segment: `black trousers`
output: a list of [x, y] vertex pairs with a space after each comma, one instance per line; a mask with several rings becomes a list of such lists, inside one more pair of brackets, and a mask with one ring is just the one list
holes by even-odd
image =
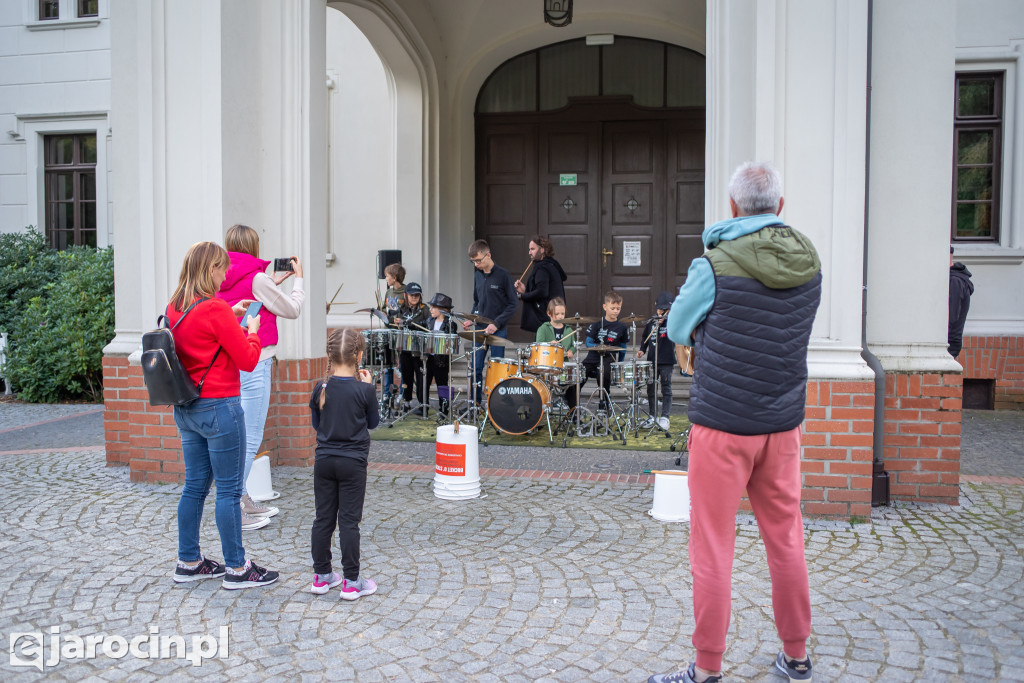
[[410, 352], [403, 351], [399, 355], [399, 366], [402, 384], [402, 392], [403, 400], [411, 401], [413, 389], [415, 388], [416, 398], [422, 403], [424, 399], [423, 394], [422, 382], [423, 376], [423, 365], [421, 360], [416, 356]]
[[[584, 373], [579, 386], [581, 393], [589, 378], [600, 379], [600, 371], [598, 365], [583, 365]], [[565, 392], [565, 400], [570, 409], [575, 408], [578, 403], [578, 399], [575, 385], [571, 385]], [[605, 369], [603, 386], [605, 390], [610, 392], [611, 384], [611, 362], [610, 357], [606, 357], [604, 363]], [[599, 407], [604, 408], [606, 401], [605, 397], [601, 396], [599, 402]]]
[[367, 460], [343, 456], [327, 456], [316, 459], [314, 466], [314, 493], [316, 514], [311, 533], [311, 551], [315, 573], [327, 574], [333, 571], [331, 544], [334, 531], [337, 525], [344, 579], [351, 581], [359, 579], [360, 563], [360, 534], [359, 525], [361, 521], [366, 487]]
[[[657, 368], [662, 390], [662, 396], [661, 417], [669, 417], [672, 403], [672, 386], [671, 388], [673, 365], [659, 365]], [[647, 385], [648, 409], [651, 416], [655, 418], [656, 403], [655, 405], [656, 391], [656, 381]]]

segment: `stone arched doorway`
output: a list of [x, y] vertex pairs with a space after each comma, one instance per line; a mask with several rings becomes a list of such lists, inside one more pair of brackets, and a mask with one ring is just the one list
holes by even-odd
[[648, 313], [658, 291], [680, 286], [690, 261], [703, 250], [699, 237], [704, 224], [705, 57], [690, 50], [657, 41], [616, 36], [612, 45], [590, 46], [582, 39], [551, 45], [519, 55], [498, 67], [481, 88], [476, 105], [476, 236], [489, 241], [495, 260], [517, 273], [526, 267], [529, 237], [535, 233], [550, 235], [558, 258], [569, 277], [566, 286], [569, 313], [598, 314], [602, 292], [613, 288], [624, 297], [623, 312]]

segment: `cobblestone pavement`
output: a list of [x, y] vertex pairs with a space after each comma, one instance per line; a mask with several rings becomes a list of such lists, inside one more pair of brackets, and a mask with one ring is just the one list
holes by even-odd
[[962, 420], [962, 439], [961, 454], [963, 474], [1004, 477], [1024, 477], [1024, 411], [1002, 411], [964, 410]]
[[[153, 680], [165, 676], [242, 680], [479, 681], [644, 681], [650, 672], [675, 670], [691, 655], [692, 610], [685, 524], [663, 524], [648, 517], [653, 491], [648, 485], [485, 477], [483, 498], [450, 503], [433, 497], [430, 473], [370, 470], [363, 528], [363, 573], [381, 583], [378, 593], [352, 603], [310, 594], [309, 530], [313, 508], [309, 468], [276, 468], [273, 477], [281, 512], [266, 529], [244, 533], [248, 556], [283, 573], [275, 586], [236, 592], [220, 590], [218, 581], [176, 585], [170, 579], [175, 557], [178, 487], [130, 483], [124, 468], [106, 468], [102, 450], [21, 453], [0, 446], [0, 526], [0, 639], [18, 632], [94, 635], [215, 635], [230, 623], [230, 656], [194, 667], [181, 660], [97, 659], [61, 662], [44, 670], [17, 668], [0, 657], [0, 680]], [[870, 523], [808, 522], [806, 531], [813, 609], [811, 649], [817, 681], [894, 681], [1024, 680], [1024, 485], [964, 483], [960, 507], [900, 504], [873, 512]], [[778, 646], [771, 618], [770, 583], [762, 545], [752, 520], [742, 516], [737, 531], [732, 622], [724, 665], [727, 680], [780, 681], [768, 671]], [[1006, 444], [1020, 429], [1019, 415], [1000, 413], [979, 416], [964, 420], [965, 471], [1014, 477], [1020, 454]], [[204, 552], [221, 559], [211, 500], [206, 509], [202, 537]], [[975, 448], [975, 432], [1002, 434], [982, 449]], [[1006, 453], [979, 458], [991, 446]]]

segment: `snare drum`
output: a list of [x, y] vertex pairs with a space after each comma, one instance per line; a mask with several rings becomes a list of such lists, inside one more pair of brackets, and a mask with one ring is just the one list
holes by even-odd
[[439, 332], [424, 333], [425, 353], [440, 355], [457, 355], [460, 351], [460, 344], [461, 338], [456, 334], [451, 334]]
[[507, 378], [519, 375], [520, 367], [517, 359], [499, 358], [490, 358], [486, 366], [484, 376], [484, 393], [486, 397], [496, 385]]
[[393, 334], [392, 339], [392, 346], [393, 350], [401, 352], [420, 353], [424, 353], [427, 345], [427, 337], [428, 333], [406, 329], [390, 330]]
[[487, 401], [489, 419], [496, 428], [503, 432], [514, 435], [522, 435], [534, 429], [540, 424], [551, 401], [550, 389], [541, 378], [528, 375], [505, 378], [495, 386], [489, 395]]
[[566, 361], [560, 373], [555, 379], [556, 383], [562, 386], [574, 385], [578, 382], [582, 382], [583, 379], [582, 366], [574, 361]]
[[611, 381], [618, 386], [625, 388], [650, 384], [653, 380], [653, 363], [650, 361], [633, 360], [629, 361], [611, 363]]
[[394, 365], [394, 355], [391, 348], [391, 339], [393, 330], [387, 329], [376, 329], [372, 330], [362, 330], [361, 333], [364, 338], [365, 346], [362, 366], [370, 368], [382, 368]]
[[538, 342], [530, 345], [528, 359], [526, 365], [529, 372], [540, 374], [559, 374], [564, 364], [564, 349], [560, 344], [548, 342]]

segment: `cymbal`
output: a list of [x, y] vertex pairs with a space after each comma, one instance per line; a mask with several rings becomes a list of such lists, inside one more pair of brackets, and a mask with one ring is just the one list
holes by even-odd
[[487, 325], [495, 324], [495, 321], [485, 317], [471, 313], [454, 313], [455, 316], [470, 320], [476, 323]]
[[578, 315], [563, 318], [562, 322], [566, 324], [577, 325], [589, 324], [597, 322], [601, 319], [597, 317], [582, 316]]
[[387, 315], [382, 311], [378, 309], [374, 308], [364, 308], [354, 311], [357, 313], [362, 313], [367, 312], [371, 314], [379, 319], [386, 324], [390, 324]]
[[640, 323], [644, 323], [650, 320], [650, 316], [640, 315], [632, 315], [627, 317], [619, 318], [618, 322], [625, 324]]
[[458, 334], [461, 338], [474, 341], [474, 343], [481, 343], [488, 346], [495, 346], [514, 347], [516, 343], [505, 338], [494, 335], [487, 334], [482, 331], [459, 331]]
[[627, 350], [621, 347], [609, 345], [596, 345], [598, 346], [587, 347], [587, 351], [593, 351], [599, 353], [622, 352]]

